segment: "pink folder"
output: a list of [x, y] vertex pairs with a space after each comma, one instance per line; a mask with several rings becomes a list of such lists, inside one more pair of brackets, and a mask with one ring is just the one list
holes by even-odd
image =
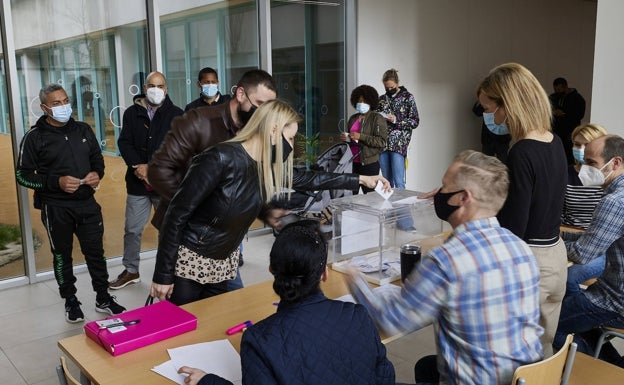
[[122, 354], [192, 330], [197, 329], [197, 319], [194, 315], [167, 301], [162, 301], [154, 304], [109, 317], [106, 319], [118, 318], [125, 322], [140, 320], [138, 323], [125, 326], [126, 330], [113, 333], [107, 328], [101, 329], [95, 320], [84, 325], [85, 334], [114, 356]]

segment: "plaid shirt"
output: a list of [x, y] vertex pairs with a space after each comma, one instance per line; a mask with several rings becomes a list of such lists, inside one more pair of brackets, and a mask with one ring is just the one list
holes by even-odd
[[585, 294], [590, 301], [598, 307], [624, 315], [624, 175], [619, 175], [605, 188], [605, 194], [596, 207], [588, 229], [582, 233], [564, 233], [563, 236], [568, 253], [568, 259], [576, 263], [585, 264], [599, 255], [606, 254], [606, 264], [603, 274], [598, 278], [597, 282], [589, 286]]
[[544, 332], [539, 325], [539, 268], [528, 245], [499, 224], [495, 217], [465, 223], [457, 227], [445, 243], [429, 252], [406, 281], [401, 293], [391, 297], [377, 298], [360, 275], [354, 275], [350, 284], [352, 292], [357, 301], [367, 307], [380, 327], [390, 333], [413, 331], [434, 323], [441, 384], [484, 385], [510, 384], [516, 367], [541, 360], [542, 352], [539, 336]]

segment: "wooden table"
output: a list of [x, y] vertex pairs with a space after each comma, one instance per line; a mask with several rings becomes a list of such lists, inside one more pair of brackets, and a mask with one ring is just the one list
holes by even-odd
[[[230, 327], [246, 320], [259, 321], [274, 313], [276, 309], [274, 303], [280, 300], [273, 291], [271, 282], [265, 282], [182, 306], [182, 307], [198, 317], [198, 328], [194, 331], [171, 338], [116, 357], [112, 356], [101, 347], [83, 334], [63, 339], [58, 342], [59, 347], [81, 370], [81, 383], [87, 385], [91, 383], [98, 385], [122, 385], [129, 384], [172, 385], [171, 381], [151, 371], [152, 367], [170, 360], [166, 349], [227, 338], [238, 352], [243, 333], [227, 336], [225, 332]], [[570, 380], [569, 385], [624, 385], [624, 369], [593, 358], [582, 353], [577, 353]], [[321, 283], [322, 290], [328, 298], [337, 298], [348, 293], [343, 274], [330, 269], [327, 282]], [[386, 343], [401, 336], [382, 336], [382, 341]]]
[[568, 385], [620, 385], [624, 384], [624, 369], [601, 360], [596, 359], [584, 353], [576, 352], [571, 374]]
[[[158, 385], [172, 385], [171, 381], [151, 371], [152, 367], [170, 360], [166, 349], [227, 338], [238, 352], [242, 336], [241, 332], [228, 337], [225, 331], [232, 326], [248, 320], [255, 322], [262, 320], [276, 311], [274, 303], [280, 300], [272, 288], [272, 282], [265, 282], [182, 306], [182, 307], [198, 317], [198, 326], [196, 330], [114, 357], [107, 353], [103, 348], [83, 334], [63, 339], [58, 342], [59, 349], [79, 367], [81, 374], [81, 383], [103, 385], [143, 384]], [[328, 298], [336, 298], [348, 293], [343, 274], [330, 270], [327, 282], [322, 283], [322, 289]]]

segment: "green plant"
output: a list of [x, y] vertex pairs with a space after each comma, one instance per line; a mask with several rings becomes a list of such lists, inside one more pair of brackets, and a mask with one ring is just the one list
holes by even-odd
[[21, 239], [21, 232], [19, 226], [12, 225], [0, 224], [0, 249], [6, 249], [7, 244], [17, 241]]
[[296, 152], [295, 156], [298, 162], [304, 163], [308, 166], [316, 162], [318, 155], [319, 146], [320, 142], [320, 133], [317, 132], [309, 137], [301, 133], [297, 133], [295, 138], [296, 142]]

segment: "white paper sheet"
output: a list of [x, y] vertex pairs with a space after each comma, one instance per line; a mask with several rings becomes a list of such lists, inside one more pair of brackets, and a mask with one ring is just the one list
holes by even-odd
[[392, 195], [394, 191], [392, 190], [391, 190], [388, 192], [383, 191], [383, 183], [380, 181], [379, 180], [374, 190], [386, 200], [390, 198]]
[[413, 204], [422, 201], [427, 201], [427, 199], [422, 199], [415, 197], [417, 196], [413, 196], [411, 197], [410, 197], [395, 201], [394, 204], [404, 205], [405, 204]]
[[187, 366], [200, 369], [207, 373], [213, 373], [230, 381], [236, 385], [242, 384], [242, 373], [239, 355], [231, 344], [228, 339], [214, 341], [184, 346], [177, 348], [167, 349], [171, 360], [152, 368], [153, 371], [173, 381], [178, 384], [183, 385], [185, 376], [178, 374], [177, 371], [181, 366]]
[[[371, 290], [378, 295], [384, 298], [391, 298], [391, 297], [399, 294], [401, 290], [401, 286], [390, 284], [387, 285], [382, 285], [374, 288]], [[346, 294], [342, 296], [335, 299], [340, 301], [356, 303], [355, 298], [350, 294]]]

